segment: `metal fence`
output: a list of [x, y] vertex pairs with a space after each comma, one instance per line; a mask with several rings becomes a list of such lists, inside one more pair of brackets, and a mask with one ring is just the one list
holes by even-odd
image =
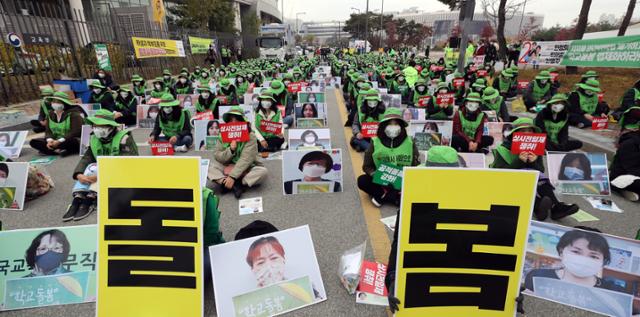
[[113, 70], [111, 74], [115, 82], [122, 83], [128, 82], [134, 72], [148, 79], [161, 75], [162, 69], [170, 69], [175, 75], [183, 66], [192, 69], [195, 65], [204, 65], [205, 55], [194, 55], [187, 48], [186, 58], [168, 58], [136, 59], [132, 45], [131, 36], [137, 36], [181, 40], [187, 45], [189, 36], [218, 39], [219, 45], [232, 46], [240, 40], [243, 44], [243, 52], [251, 52], [255, 41], [255, 37], [187, 29], [167, 30], [151, 23], [148, 18], [132, 21], [126, 16], [116, 15], [112, 9], [109, 14], [96, 16], [86, 19], [83, 12], [64, 6], [65, 0], [54, 4], [28, 1], [13, 1], [22, 5], [20, 11], [7, 9], [4, 4], [0, 2], [0, 34], [16, 33], [23, 38], [23, 46], [19, 49], [0, 41], [0, 106], [32, 100], [39, 98], [39, 86], [49, 84], [55, 79], [92, 78], [97, 68], [97, 61], [93, 47], [93, 43], [104, 43], [107, 47]]

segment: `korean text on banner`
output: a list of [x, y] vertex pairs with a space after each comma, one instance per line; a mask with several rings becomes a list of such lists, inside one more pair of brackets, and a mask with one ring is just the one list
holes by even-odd
[[455, 99], [455, 94], [453, 93], [447, 93], [443, 94], [438, 94], [436, 98], [436, 103], [439, 105], [445, 104], [446, 105], [451, 105], [454, 103]]
[[524, 64], [553, 65], [559, 65], [570, 46], [571, 41], [551, 41], [547, 42], [525, 41], [522, 45], [518, 62]]
[[[98, 295], [96, 316], [203, 316], [202, 219], [202, 196], [200, 182], [200, 157], [98, 157], [100, 179], [99, 188], [98, 251]], [[155, 172], [161, 169], [169, 169], [175, 173], [171, 177]]]
[[221, 137], [223, 142], [228, 143], [233, 141], [242, 142], [246, 142], [250, 140], [249, 129], [247, 123], [243, 122], [239, 122], [235, 123], [228, 123], [220, 124], [220, 129]]
[[586, 40], [578, 40], [572, 41], [570, 46], [563, 58], [561, 64], [565, 66], [607, 67], [640, 68], [640, 35], [635, 36], [628, 36]]
[[545, 155], [546, 139], [546, 134], [542, 133], [515, 133], [512, 139], [512, 143], [511, 152], [514, 154], [519, 154], [523, 152], [529, 152], [539, 156]]
[[161, 39], [149, 38], [131, 37], [136, 57], [139, 58], [168, 57], [185, 57], [185, 49], [184, 51], [183, 41]]
[[371, 138], [377, 136], [377, 132], [379, 124], [378, 122], [366, 122], [361, 124], [361, 132], [363, 136], [367, 138]]
[[[402, 302], [395, 317], [418, 316], [473, 316], [477, 317], [514, 316], [515, 302], [519, 290], [528, 230], [535, 193], [538, 171], [405, 168], [399, 226], [395, 296]], [[507, 194], [493, 190], [502, 184], [520, 184]], [[460, 199], [458, 192], [469, 193], [465, 199]]]
[[189, 42], [192, 55], [193, 54], [207, 54], [210, 46], [212, 44], [216, 45], [214, 43], [215, 39], [211, 39], [196, 37], [189, 36]]

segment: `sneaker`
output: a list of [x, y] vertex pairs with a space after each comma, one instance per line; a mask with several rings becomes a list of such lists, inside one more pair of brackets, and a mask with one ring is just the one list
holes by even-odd
[[640, 200], [640, 196], [636, 193], [631, 191], [623, 190], [622, 189], [621, 193], [624, 198], [632, 202], [636, 202]]
[[371, 199], [372, 204], [378, 208], [380, 208], [382, 205], [382, 203], [375, 199], [377, 198], [373, 197]]
[[188, 151], [188, 149], [186, 145], [181, 145], [183, 146], [176, 146], [175, 149], [176, 152], [180, 152], [184, 153]]
[[233, 189], [232, 187], [233, 193], [236, 199], [239, 199], [245, 190], [243, 188], [239, 181], [235, 181], [237, 182], [236, 183], [234, 183]]
[[579, 207], [575, 204], [571, 204], [571, 205], [560, 202], [559, 201], [551, 210], [551, 219], [554, 220], [558, 220], [566, 217], [576, 213], [579, 211]]
[[78, 197], [75, 197], [70, 205], [69, 205], [67, 210], [62, 219], [64, 222], [73, 220], [80, 207], [82, 199]]
[[537, 220], [542, 221], [546, 220], [553, 205], [553, 203], [550, 197], [544, 196], [535, 207], [534, 211], [534, 215]]
[[282, 150], [286, 150], [288, 145], [289, 144], [285, 141], [281, 146], [280, 149]]
[[577, 124], [577, 127], [581, 129], [585, 127], [585, 124], [581, 122]]
[[83, 219], [87, 217], [96, 209], [95, 204], [95, 200], [91, 199], [84, 199], [77, 212], [73, 218], [74, 221], [78, 221]]

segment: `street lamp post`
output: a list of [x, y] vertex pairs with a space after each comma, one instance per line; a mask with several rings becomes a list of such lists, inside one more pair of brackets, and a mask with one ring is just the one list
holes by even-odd
[[299, 26], [298, 22], [299, 18], [297, 18], [301, 15], [305, 15], [307, 13], [305, 12], [300, 12], [296, 13], [296, 32], [299, 36], [300, 31], [299, 33]]
[[[358, 18], [357, 30], [357, 34], [356, 39], [359, 35], [360, 29], [360, 22]], [[351, 7], [351, 10], [354, 10], [358, 11], [358, 15], [362, 14], [361, 13], [361, 10], [357, 8]]]
[[380, 21], [380, 31], [379, 46], [380, 48], [384, 47], [382, 45], [383, 25], [384, 7], [384, 0], [382, 0], [381, 10]]
[[369, 18], [368, 20], [369, 8], [369, 0], [366, 0], [366, 4], [365, 19], [365, 34], [364, 38], [365, 42], [365, 52], [367, 52], [368, 38], [368, 26]]

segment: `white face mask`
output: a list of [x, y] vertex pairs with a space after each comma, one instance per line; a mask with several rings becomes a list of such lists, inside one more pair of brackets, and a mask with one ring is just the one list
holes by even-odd
[[589, 96], [593, 96], [594, 94], [595, 93], [589, 90], [585, 90], [585, 95]]
[[210, 93], [206, 92], [202, 92], [204, 93], [201, 93], [202, 98], [207, 99], [210, 97]]
[[312, 177], [314, 178], [319, 177], [325, 174], [326, 168], [320, 165], [314, 165], [316, 164], [308, 165], [305, 164], [303, 168], [303, 174], [307, 177]]
[[164, 75], [163, 78], [166, 80], [170, 79], [172, 77], [168, 75]]
[[400, 135], [401, 129], [402, 128], [398, 125], [388, 125], [385, 129], [385, 133], [389, 138], [393, 139]]
[[263, 108], [268, 109], [272, 106], [272, 102], [271, 101], [263, 100], [262, 102], [261, 100], [261, 105]]
[[245, 80], [242, 78], [237, 78], [237, 82], [240, 83], [241, 83]]
[[418, 86], [417, 89], [417, 91], [421, 92], [421, 93], [425, 91], [425, 87], [423, 86]]
[[503, 137], [506, 138], [511, 134], [511, 131], [504, 131], [503, 133]]
[[207, 78], [208, 77], [208, 73], [204, 73], [200, 76], [202, 76], [202, 78]]
[[181, 78], [179, 79], [180, 83], [184, 83], [182, 84], [186, 83], [187, 79], [186, 81], [186, 78]]
[[403, 77], [398, 77], [398, 81], [401, 82], [403, 82], [405, 78]]
[[54, 111], [60, 111], [64, 109], [64, 105], [60, 103], [52, 103], [51, 105]]
[[94, 127], [93, 130], [94, 135], [99, 138], [102, 139], [108, 137], [111, 132], [111, 128], [105, 127]]
[[555, 113], [559, 113], [563, 111], [565, 106], [563, 105], [565, 104], [554, 104], [551, 106], [551, 110]]
[[95, 94], [99, 94], [101, 91], [101, 89], [100, 88], [97, 88], [93, 89], [93, 91]]
[[270, 285], [284, 280], [284, 273], [285, 267], [284, 262], [280, 261], [272, 261], [264, 265], [254, 272], [258, 286], [262, 287]]
[[304, 142], [307, 144], [311, 144], [315, 143], [316, 140], [314, 136], [313, 135], [309, 135], [305, 137]]
[[367, 105], [369, 108], [373, 108], [377, 107], [378, 103], [378, 101], [373, 100], [369, 100], [368, 102], [367, 100]]
[[472, 112], [474, 112], [479, 109], [479, 104], [477, 103], [467, 103], [466, 105], [466, 109]]
[[149, 113], [149, 116], [150, 118], [155, 120], [157, 117], [158, 113], [156, 112], [153, 112]]
[[286, 86], [288, 86], [291, 82], [287, 80], [288, 81], [284, 81], [283, 84]]
[[164, 107], [162, 108], [165, 114], [169, 114], [172, 113], [173, 109], [173, 107]]
[[128, 97], [128, 92], [121, 92], [120, 95], [123, 99]]
[[104, 73], [100, 73], [97, 75], [101, 78], [104, 78], [106, 75]]
[[161, 89], [161, 85], [158, 84], [154, 85], [154, 86], [156, 90], [160, 90]]
[[543, 85], [547, 85], [545, 84], [549, 81], [545, 80], [540, 80], [540, 83]]
[[578, 277], [584, 278], [594, 276], [601, 272], [602, 268], [602, 261], [579, 255], [572, 253], [569, 251], [564, 251], [562, 258], [562, 263], [567, 271]]

